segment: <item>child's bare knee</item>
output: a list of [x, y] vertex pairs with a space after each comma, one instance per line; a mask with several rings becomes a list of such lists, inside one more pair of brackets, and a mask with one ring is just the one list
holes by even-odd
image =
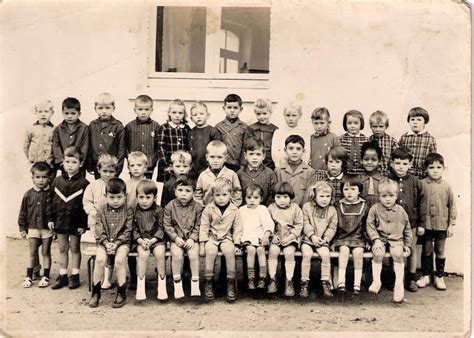
[[249, 245], [248, 247], [247, 245], [246, 251], [247, 249], [247, 253], [253, 256], [256, 254], [257, 250], [254, 246]]

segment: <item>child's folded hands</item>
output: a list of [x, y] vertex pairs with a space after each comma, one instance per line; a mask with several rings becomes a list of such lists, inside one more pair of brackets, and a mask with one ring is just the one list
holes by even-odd
[[384, 245], [382, 241], [378, 239], [374, 242], [372, 249], [374, 253], [380, 253], [384, 252]]
[[27, 236], [27, 232], [25, 231], [21, 231], [20, 234], [23, 239], [25, 239]]
[[175, 242], [176, 245], [181, 248], [181, 247], [185, 247], [183, 246], [187, 243], [180, 237], [176, 237]]
[[182, 246], [187, 250], [188, 250], [192, 249], [195, 243], [193, 239], [187, 239], [184, 245]]

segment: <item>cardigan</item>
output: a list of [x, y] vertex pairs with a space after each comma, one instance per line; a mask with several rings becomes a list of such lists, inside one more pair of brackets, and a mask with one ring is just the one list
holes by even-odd
[[448, 183], [442, 179], [437, 180], [433, 180], [427, 176], [422, 182], [426, 196], [427, 213], [426, 220], [426, 229], [446, 231], [449, 226], [455, 226], [457, 214], [456, 205], [452, 189]]
[[45, 188], [41, 189], [34, 187], [28, 190], [23, 197], [18, 218], [18, 223], [20, 232], [23, 231], [28, 232], [28, 229], [48, 229], [47, 208], [50, 203], [50, 187], [46, 186]]
[[318, 170], [327, 170], [326, 160], [326, 156], [329, 152], [332, 147], [339, 146], [341, 145], [339, 138], [337, 135], [331, 132], [328, 132], [323, 135], [319, 135], [315, 134], [311, 135], [310, 152], [310, 161], [309, 163], [313, 169]]
[[53, 147], [52, 149], [53, 139], [54, 125], [50, 122], [46, 124], [40, 124], [37, 120], [32, 127], [28, 128], [26, 132], [24, 137], [23, 148], [25, 154], [29, 162], [32, 163], [43, 161], [47, 162], [50, 166], [53, 162]]
[[203, 207], [198, 202], [191, 200], [185, 205], [176, 199], [174, 199], [165, 206], [163, 221], [165, 231], [168, 237], [174, 242], [178, 236], [185, 241], [188, 239], [192, 239], [196, 243], [199, 239], [200, 224]]
[[213, 202], [205, 207], [202, 213], [199, 234], [199, 242], [206, 242], [210, 240], [219, 243], [225, 240], [229, 240], [235, 242], [233, 243], [239, 246], [242, 235], [242, 226], [243, 228], [242, 219], [238, 207], [234, 204], [230, 202], [223, 214], [217, 205]]
[[400, 205], [396, 204], [390, 208], [387, 208], [380, 203], [377, 203], [372, 206], [368, 213], [367, 220], [366, 229], [368, 237], [373, 244], [377, 239], [381, 240], [384, 244], [388, 244], [392, 247], [397, 245], [401, 245], [411, 248], [412, 242], [412, 233], [408, 216], [404, 209]]

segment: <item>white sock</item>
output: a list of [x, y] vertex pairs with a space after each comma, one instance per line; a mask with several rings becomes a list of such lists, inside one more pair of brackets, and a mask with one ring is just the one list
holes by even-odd
[[199, 280], [199, 276], [192, 276], [192, 278], [191, 278], [193, 282], [197, 282], [196, 281], [198, 282]]
[[60, 275], [67, 275], [67, 269], [65, 269], [61, 268], [60, 271]]
[[356, 285], [360, 287], [361, 283], [362, 271], [362, 269], [354, 269], [354, 285]]
[[394, 262], [395, 281], [395, 286], [399, 286], [403, 287], [404, 275], [404, 268], [405, 264], [403, 263], [398, 263]]
[[291, 281], [293, 278], [295, 266], [295, 261], [285, 261], [285, 265], [286, 275], [287, 280]]
[[346, 273], [346, 269], [345, 268], [343, 269], [344, 268], [339, 268], [338, 273], [338, 284], [344, 283], [345, 284]]
[[75, 275], [80, 273], [80, 269], [74, 268], [72, 270], [72, 274]]
[[180, 281], [181, 279], [181, 275], [179, 274], [177, 275], [173, 275], [173, 279], [176, 283], [176, 281]]
[[268, 269], [269, 275], [271, 279], [275, 279], [278, 262], [277, 260], [270, 260], [269, 258], [268, 263]]
[[373, 261], [372, 262], [372, 268], [373, 282], [377, 284], [381, 284], [381, 279], [382, 263], [377, 263]]

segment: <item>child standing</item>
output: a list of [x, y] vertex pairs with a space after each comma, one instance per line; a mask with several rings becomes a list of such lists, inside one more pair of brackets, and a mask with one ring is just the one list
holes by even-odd
[[443, 277], [446, 258], [445, 257], [445, 244], [446, 238], [453, 236], [457, 216], [456, 205], [453, 192], [451, 186], [442, 178], [445, 168], [444, 157], [437, 153], [431, 153], [426, 156], [424, 165], [426, 169], [428, 177], [422, 180], [423, 185], [426, 196], [427, 215], [426, 216], [426, 228], [423, 246], [424, 250], [422, 258], [422, 276], [416, 284], [420, 287], [424, 287], [430, 284], [430, 277], [433, 258], [433, 240], [434, 242], [434, 248], [436, 269], [435, 278], [435, 285], [438, 290], [446, 290], [446, 285]]
[[381, 285], [380, 277], [382, 268], [382, 261], [387, 248], [389, 251], [394, 262], [395, 284], [393, 300], [396, 302], [402, 302], [404, 295], [404, 288], [403, 284], [404, 276], [404, 252], [410, 254], [410, 250], [412, 243], [412, 233], [407, 213], [400, 205], [396, 204], [398, 188], [398, 184], [394, 181], [386, 179], [378, 185], [380, 202], [373, 205], [369, 211], [367, 219], [367, 234], [372, 244], [373, 259], [372, 263], [373, 281], [369, 288], [369, 292], [378, 293], [380, 289]]
[[406, 148], [396, 148], [391, 155], [391, 175], [388, 177], [398, 183], [398, 195], [396, 203], [402, 206], [408, 215], [412, 233], [412, 239], [411, 254], [408, 260], [408, 265], [407, 288], [409, 291], [416, 292], [418, 288], [416, 282], [417, 255], [416, 250], [417, 236], [421, 236], [425, 233], [426, 211], [427, 211], [426, 198], [422, 184], [415, 176], [408, 173], [413, 158]]
[[130, 121], [125, 127], [125, 144], [127, 156], [132, 152], [139, 151], [145, 154], [147, 158], [147, 164], [145, 177], [151, 179], [155, 166], [156, 168], [158, 157], [158, 149], [157, 138], [160, 125], [149, 117], [153, 112], [153, 100], [147, 95], [140, 95], [135, 99], [134, 106], [134, 111], [137, 116], [135, 120]]
[[380, 165], [382, 171], [388, 173], [390, 166], [390, 156], [392, 151], [398, 147], [397, 141], [392, 137], [386, 133], [386, 130], [389, 126], [389, 121], [387, 116], [384, 112], [380, 111], [376, 111], [370, 115], [369, 121], [371, 130], [373, 134], [369, 137], [368, 141], [376, 141], [382, 150], [383, 156]]
[[352, 251], [354, 267], [354, 283], [353, 290], [354, 294], [359, 294], [361, 289], [361, 280], [363, 268], [363, 253], [366, 245], [365, 230], [365, 223], [368, 211], [366, 202], [359, 196], [363, 191], [363, 187], [362, 183], [357, 177], [351, 176], [346, 176], [343, 181], [342, 189], [343, 197], [339, 202], [337, 209], [338, 221], [338, 226], [335, 238], [334, 245], [339, 254], [338, 267], [339, 265], [337, 291], [346, 292], [346, 286], [345, 282], [347, 265], [351, 251]]
[[303, 238], [301, 248], [303, 258], [300, 296], [304, 298], [309, 297], [309, 280], [312, 256], [315, 250], [321, 256], [321, 279], [323, 286], [323, 293], [325, 297], [332, 297], [330, 278], [331, 267], [329, 245], [337, 230], [337, 224], [338, 222], [336, 209], [331, 205], [332, 189], [330, 185], [324, 181], [320, 181], [310, 187], [310, 197], [311, 201], [306, 203], [303, 207]]
[[116, 269], [117, 275], [118, 287], [115, 299], [112, 305], [113, 308], [120, 308], [125, 304], [126, 298], [126, 268], [125, 264], [127, 256], [130, 250], [130, 244], [132, 232], [133, 210], [126, 205], [125, 183], [119, 178], [112, 178], [107, 182], [106, 191], [106, 205], [102, 206], [97, 215], [96, 229], [95, 235], [97, 246], [96, 260], [93, 275], [93, 287], [89, 307], [98, 307], [101, 296], [101, 282], [104, 272], [104, 267], [110, 256], [115, 256], [114, 264]]
[[340, 141], [342, 146], [346, 151], [349, 157], [347, 169], [347, 174], [358, 174], [364, 171], [361, 165], [361, 148], [364, 143], [367, 142], [367, 137], [359, 131], [364, 130], [364, 119], [362, 113], [356, 110], [350, 110], [344, 115], [343, 122], [343, 126], [346, 133], [340, 136]]
[[231, 200], [235, 205], [240, 206], [242, 202], [242, 189], [237, 174], [233, 171], [224, 166], [224, 164], [228, 156], [227, 145], [220, 141], [211, 141], [206, 148], [206, 159], [210, 166], [200, 174], [197, 181], [196, 188], [195, 199], [204, 206], [208, 205], [213, 200], [212, 193], [212, 187], [217, 178], [225, 177], [232, 182], [232, 189]]
[[302, 158], [305, 150], [305, 143], [303, 138], [298, 135], [291, 135], [285, 139], [285, 151], [287, 159], [283, 165], [275, 170], [278, 182], [289, 182], [294, 192], [294, 202], [301, 207], [308, 201], [307, 187], [315, 183], [316, 179], [316, 175], [314, 169], [307, 164], [303, 162]]
[[283, 252], [285, 259], [285, 263], [286, 279], [284, 295], [287, 297], [291, 297], [295, 296], [295, 291], [293, 285], [293, 277], [295, 265], [295, 253], [300, 243], [303, 226], [303, 214], [299, 206], [292, 201], [295, 195], [291, 185], [287, 182], [278, 182], [273, 189], [275, 202], [267, 208], [275, 224], [275, 231], [273, 233], [268, 255], [268, 267], [270, 280], [267, 291], [269, 293], [277, 293], [276, 273], [279, 255]]
[[316, 108], [312, 113], [311, 118], [315, 133], [311, 135], [310, 152], [310, 161], [309, 163], [314, 170], [326, 170], [327, 166], [325, 160], [326, 156], [332, 147], [339, 146], [341, 145], [340, 141], [337, 135], [329, 131], [331, 121], [329, 112], [327, 108]]
[[174, 175], [164, 184], [163, 188], [163, 192], [161, 200], [161, 206], [164, 207], [172, 200], [175, 198], [174, 190], [176, 181], [179, 176], [189, 176], [192, 166], [192, 159], [191, 154], [187, 152], [182, 150], [178, 150], [171, 155], [172, 171]]
[[44, 162], [36, 162], [31, 169], [33, 187], [24, 194], [21, 205], [18, 221], [21, 238], [28, 238], [30, 254], [30, 258], [27, 269], [26, 277], [22, 285], [25, 289], [32, 286], [34, 268], [38, 263], [38, 249], [42, 244], [42, 251], [44, 270], [43, 277], [37, 285], [42, 288], [49, 286], [49, 281], [51, 262], [51, 246], [53, 234], [52, 230], [48, 228], [47, 211], [47, 207], [50, 202], [49, 180], [51, 168], [49, 163]]
[[[79, 276], [81, 259], [80, 243], [81, 235], [86, 231], [87, 225], [87, 215], [83, 208], [83, 197], [84, 191], [89, 183], [79, 172], [81, 165], [84, 160], [83, 155], [78, 151], [76, 147], [69, 147], [64, 150], [63, 166], [64, 174], [54, 179], [51, 188], [52, 201], [48, 215], [48, 225], [50, 229], [55, 231], [58, 236], [60, 259], [60, 274], [52, 288], [54, 291], [68, 285], [71, 290], [80, 287], [80, 280]], [[70, 279], [68, 278], [67, 271], [69, 259], [68, 251], [71, 251], [72, 264], [72, 274]]]
[[265, 249], [269, 244], [269, 239], [274, 230], [274, 223], [266, 207], [260, 204], [263, 200], [263, 188], [256, 184], [245, 187], [245, 199], [246, 205], [239, 208], [243, 223], [242, 244], [246, 249], [247, 255], [248, 290], [255, 290], [255, 256], [258, 256], [259, 272], [259, 278], [257, 286], [258, 289], [265, 289], [265, 280], [267, 276], [267, 269]]
[[198, 176], [207, 166], [206, 158], [205, 157], [207, 144], [214, 140], [221, 140], [221, 134], [217, 129], [209, 125], [208, 126], [209, 113], [206, 104], [200, 101], [196, 101], [190, 109], [191, 120], [195, 123], [195, 127], [190, 130], [188, 136], [189, 146], [189, 150], [192, 156], [193, 161], [192, 165], [193, 169], [193, 175]]
[[181, 150], [188, 150], [188, 134], [190, 129], [186, 119], [186, 108], [184, 102], [178, 99], [174, 99], [171, 103], [168, 109], [168, 121], [159, 128], [158, 139], [157, 138], [159, 155], [157, 181], [165, 183], [171, 176], [171, 156], [174, 151]]
[[139, 181], [136, 189], [137, 203], [133, 215], [133, 233], [132, 237], [133, 245], [133, 251], [138, 251], [138, 262], [137, 266], [138, 270], [136, 300], [146, 300], [145, 283], [145, 278], [148, 258], [152, 252], [155, 258], [158, 274], [158, 278], [157, 299], [162, 300], [167, 299], [165, 262], [166, 260], [166, 242], [164, 238], [163, 215], [162, 208], [156, 204], [157, 186], [155, 182], [148, 179]]
[[174, 296], [176, 300], [184, 297], [181, 274], [183, 269], [184, 252], [186, 252], [190, 260], [191, 276], [191, 296], [197, 297], [201, 295], [199, 285], [199, 243], [198, 245], [201, 217], [203, 208], [200, 204], [193, 200], [193, 195], [195, 188], [195, 181], [190, 178], [181, 176], [176, 180], [175, 187], [175, 199], [168, 203], [164, 210], [164, 225], [166, 233], [171, 242], [170, 249], [172, 257], [172, 271], [174, 283]]
[[272, 158], [272, 143], [274, 132], [279, 128], [270, 122], [271, 115], [273, 111], [271, 101], [267, 99], [257, 99], [254, 105], [254, 110], [257, 120], [257, 122], [250, 125], [247, 130], [244, 136], [244, 148], [248, 138], [253, 136], [257, 138], [262, 140], [264, 145], [265, 157], [263, 162], [265, 166], [271, 169], [275, 169], [275, 164]]
[[116, 175], [119, 176], [122, 170], [125, 156], [125, 134], [123, 124], [112, 116], [115, 110], [114, 98], [108, 93], [102, 93], [97, 98], [95, 102], [95, 110], [99, 117], [91, 122], [89, 126], [90, 136], [90, 144], [88, 158], [88, 171], [94, 173], [95, 179], [99, 179], [100, 175], [97, 169], [97, 163], [100, 155], [107, 154], [114, 155], [118, 160], [118, 164], [116, 170]]
[[364, 170], [359, 176], [359, 178], [363, 185], [363, 189], [361, 196], [366, 202], [369, 211], [371, 206], [378, 202], [378, 185], [385, 177], [385, 172], [383, 172], [378, 168], [383, 158], [383, 154], [381, 149], [375, 141], [363, 143], [361, 151], [362, 158], [361, 163]]
[[265, 152], [264, 143], [261, 139], [251, 137], [246, 139], [244, 156], [246, 165], [237, 172], [238, 177], [244, 190], [250, 185], [257, 184], [262, 188], [262, 204], [267, 205], [271, 204], [271, 194], [273, 187], [277, 183], [277, 178], [275, 172], [264, 165]]
[[436, 141], [433, 136], [426, 131], [425, 128], [429, 121], [429, 113], [424, 109], [420, 107], [415, 107], [410, 110], [407, 117], [407, 121], [410, 125], [411, 131], [402, 135], [399, 144], [409, 150], [413, 157], [412, 166], [409, 172], [417, 177], [417, 178], [422, 179], [426, 177], [426, 169], [424, 165], [425, 159], [428, 154], [437, 151]]
[[[244, 143], [244, 135], [249, 126], [239, 119], [239, 114], [243, 111], [242, 100], [237, 94], [228, 94], [224, 100], [223, 110], [226, 115], [225, 119], [217, 124], [216, 128], [221, 134], [221, 139], [228, 147], [228, 155], [225, 163], [227, 167], [235, 172], [239, 170], [241, 162]], [[252, 129], [248, 132], [251, 133]]]
[[213, 201], [205, 207], [202, 213], [199, 236], [200, 248], [200, 255], [205, 257], [205, 277], [206, 281], [205, 294], [206, 300], [214, 300], [214, 294], [212, 282], [214, 275], [214, 266], [216, 257], [219, 250], [224, 254], [227, 271], [227, 288], [226, 297], [227, 301], [235, 301], [237, 297], [236, 283], [235, 278], [235, 252], [238, 248], [242, 234], [242, 219], [237, 206], [231, 202], [231, 196], [233, 189], [233, 183], [228, 179], [224, 177], [218, 177], [212, 185], [212, 193]]

